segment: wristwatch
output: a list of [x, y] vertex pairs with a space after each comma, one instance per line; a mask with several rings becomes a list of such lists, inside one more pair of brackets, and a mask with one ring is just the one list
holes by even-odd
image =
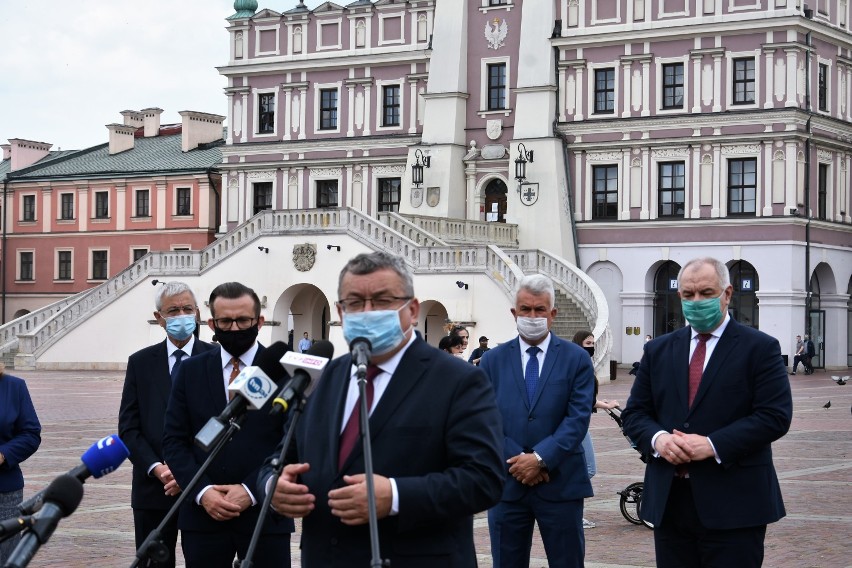
[[539, 454], [535, 451], [532, 452], [537, 461], [538, 465], [538, 467], [542, 470], [547, 470], [547, 466], [545, 462]]

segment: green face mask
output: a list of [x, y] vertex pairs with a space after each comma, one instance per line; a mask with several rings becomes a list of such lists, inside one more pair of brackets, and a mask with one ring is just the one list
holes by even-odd
[[719, 297], [693, 301], [681, 300], [683, 314], [690, 325], [697, 331], [701, 333], [712, 331], [720, 324], [724, 316], [721, 310], [721, 297], [723, 293]]

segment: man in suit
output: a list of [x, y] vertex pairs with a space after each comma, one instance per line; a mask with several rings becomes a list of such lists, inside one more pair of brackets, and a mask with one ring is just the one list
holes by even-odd
[[[255, 341], [264, 321], [258, 296], [253, 290], [236, 281], [218, 285], [211, 293], [209, 303], [211, 314], [208, 324], [220, 346], [182, 363], [176, 376], [166, 414], [163, 444], [166, 459], [179, 485], [185, 488], [208, 455], [194, 444], [194, 437], [209, 419], [220, 414], [228, 402], [227, 386], [247, 365], [252, 365], [263, 348]], [[181, 508], [178, 522], [182, 537], [182, 547], [188, 568], [231, 568], [234, 557], [244, 558], [260, 512], [260, 500], [255, 497], [253, 490], [261, 464], [284, 435], [284, 417], [270, 416], [267, 407], [247, 413], [241, 427], [214, 460]], [[290, 566], [289, 541], [295, 526], [291, 520], [263, 511], [268, 515], [253, 563], [257, 568]]]
[[791, 390], [777, 339], [734, 321], [727, 312], [733, 291], [726, 266], [714, 258], [697, 258], [685, 264], [677, 278], [684, 317], [690, 326], [662, 336], [647, 344], [623, 416], [624, 431], [650, 459], [647, 463], [640, 516], [654, 526], [657, 565], [664, 568], [718, 566], [757, 567], [762, 565], [766, 525], [786, 515], [772, 458], [771, 443], [786, 434], [792, 418]]
[[[473, 539], [473, 514], [491, 506], [499, 497], [502, 481], [499, 445], [499, 417], [488, 380], [479, 369], [433, 348], [415, 335], [412, 328], [419, 316], [419, 302], [414, 296], [411, 274], [401, 258], [382, 252], [358, 255], [347, 263], [340, 275], [337, 308], [347, 342], [363, 336], [372, 343], [372, 356], [366, 384], [381, 557], [398, 566], [409, 568], [468, 567], [477, 565]], [[313, 568], [368, 566], [372, 558], [363, 448], [358, 434], [359, 392], [353, 358], [348, 354], [331, 362], [308, 402], [295, 434], [295, 445], [282, 474], [274, 486], [272, 508], [287, 517], [302, 518], [302, 566]], [[266, 467], [258, 481], [262, 492], [272, 487], [271, 467]]]
[[538, 524], [550, 567], [582, 567], [584, 562], [583, 499], [593, 495], [581, 444], [587, 432], [594, 398], [594, 374], [591, 358], [580, 346], [557, 337], [549, 331], [557, 313], [553, 283], [549, 278], [537, 274], [524, 277], [520, 282], [511, 311], [516, 321], [519, 336], [483, 354], [479, 364], [493, 384], [502, 418], [504, 439], [503, 447], [505, 486], [501, 501], [488, 514], [492, 556], [495, 567], [511, 568], [528, 565], [534, 525]]
[[[133, 465], [131, 493], [136, 547], [140, 547], [151, 531], [158, 527], [173, 504], [180, 489], [163, 455], [162, 444], [164, 415], [172, 384], [172, 378], [186, 357], [193, 356], [214, 348], [211, 344], [196, 340], [194, 334], [200, 314], [193, 291], [184, 282], [170, 281], [157, 288], [154, 317], [168, 335], [164, 341], [137, 351], [129, 357], [120, 406], [118, 428], [119, 435], [130, 451], [130, 459]], [[161, 532], [161, 537], [171, 557], [165, 562], [152, 564], [158, 567], [174, 567], [177, 532], [177, 515]]]

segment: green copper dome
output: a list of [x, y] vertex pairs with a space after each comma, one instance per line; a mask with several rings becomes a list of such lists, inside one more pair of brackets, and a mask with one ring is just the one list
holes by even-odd
[[230, 20], [249, 18], [254, 15], [258, 7], [258, 2], [255, 0], [234, 0], [234, 8], [237, 12], [226, 19]]

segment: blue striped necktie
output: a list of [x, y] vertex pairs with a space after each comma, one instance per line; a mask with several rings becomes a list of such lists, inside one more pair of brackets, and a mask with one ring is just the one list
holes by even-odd
[[539, 376], [539, 363], [536, 355], [542, 350], [536, 346], [531, 346], [526, 351], [529, 355], [529, 359], [526, 366], [525, 373], [525, 383], [529, 402], [532, 403], [536, 389]]

